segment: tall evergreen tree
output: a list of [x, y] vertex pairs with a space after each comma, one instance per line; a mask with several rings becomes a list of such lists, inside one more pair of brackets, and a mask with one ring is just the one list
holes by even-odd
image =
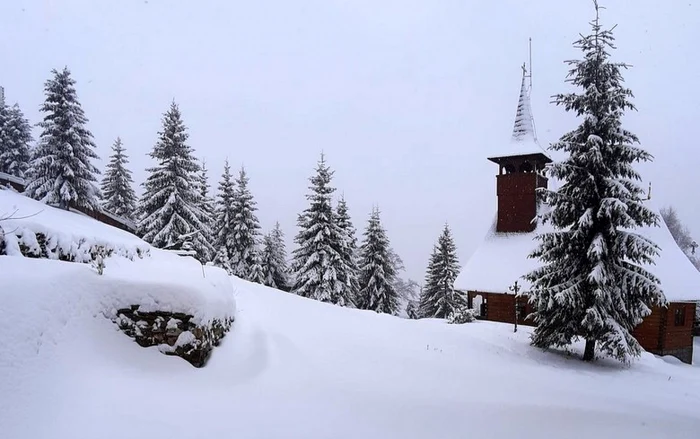
[[460, 268], [456, 252], [456, 247], [449, 226], [445, 225], [431, 256], [427, 270], [423, 292], [420, 299], [419, 310], [420, 316], [426, 318], [447, 318], [466, 305], [466, 301], [462, 294], [454, 289], [454, 283], [459, 273]]
[[373, 310], [380, 313], [394, 314], [398, 313], [398, 305], [399, 297], [395, 287], [396, 267], [392, 259], [389, 241], [385, 231], [381, 224], [380, 217], [378, 209], [373, 209], [364, 236], [364, 240], [360, 248], [360, 259], [359, 292], [356, 305], [361, 309]]
[[233, 270], [231, 266], [231, 261], [234, 255], [235, 243], [234, 222], [235, 214], [234, 210], [235, 188], [230, 171], [229, 163], [226, 159], [223, 173], [218, 188], [218, 196], [216, 210], [216, 219], [214, 227], [214, 245], [216, 252], [214, 262], [217, 266], [224, 268], [229, 274], [233, 274]]
[[233, 248], [231, 263], [233, 274], [244, 279], [254, 281], [261, 280], [258, 276], [256, 265], [260, 265], [257, 252], [258, 241], [260, 226], [255, 211], [257, 211], [256, 203], [248, 186], [249, 180], [244, 168], [241, 168], [236, 184], [233, 201], [233, 218], [232, 222], [234, 235]]
[[36, 199], [67, 209], [72, 205], [99, 211], [100, 192], [96, 184], [99, 171], [92, 163], [92, 159], [99, 159], [96, 153], [92, 135], [85, 125], [88, 121], [79, 102], [73, 80], [67, 67], [61, 71], [51, 70], [54, 77], [45, 83], [45, 101], [40, 110], [45, 113], [43, 120], [39, 125], [42, 129], [39, 142], [32, 159], [25, 193]]
[[358, 276], [359, 272], [357, 261], [358, 257], [357, 250], [357, 240], [355, 234], [356, 232], [351, 220], [344, 195], [338, 202], [336, 212], [336, 222], [343, 234], [344, 239], [342, 243], [341, 252], [344, 264], [340, 265], [337, 274], [337, 278], [341, 280], [346, 290], [342, 295], [350, 298], [354, 301], [359, 292]]
[[298, 295], [343, 306], [352, 305], [352, 298], [347, 296], [347, 288], [344, 280], [337, 277], [344, 268], [343, 250], [344, 232], [337, 224], [332, 205], [332, 195], [335, 190], [331, 185], [333, 174], [322, 155], [316, 167], [316, 173], [311, 179], [310, 193], [306, 197], [310, 205], [298, 218], [299, 231], [294, 242], [299, 246], [293, 252], [292, 269], [295, 278], [292, 291]]
[[596, 2], [596, 19], [591, 22], [592, 33], [577, 40], [574, 45], [583, 51], [583, 59], [566, 62], [571, 66], [567, 81], [583, 89], [582, 93], [562, 94], [555, 96], [555, 103], [584, 118], [581, 125], [573, 131], [565, 134], [551, 148], [568, 153], [568, 157], [550, 168], [549, 173], [564, 183], [558, 191], [542, 191], [552, 210], [542, 215], [542, 220], [551, 223], [555, 231], [538, 236], [539, 244], [531, 256], [540, 260], [544, 265], [526, 276], [532, 283], [530, 302], [535, 308], [532, 316], [537, 324], [532, 336], [532, 344], [538, 347], [565, 346], [582, 337], [586, 342], [583, 360], [594, 360], [596, 345], [605, 353], [623, 362], [629, 362], [631, 358], [640, 354], [641, 348], [631, 332], [650, 312], [651, 307], [665, 302], [658, 279], [642, 266], [652, 263], [659, 250], [654, 243], [633, 231], [637, 227], [657, 225], [658, 216], [644, 205], [644, 192], [638, 183], [641, 178], [632, 164], [652, 160], [651, 155], [633, 144], [640, 143], [635, 135], [622, 127], [621, 119], [625, 111], [636, 109], [631, 102], [632, 92], [623, 86], [621, 71], [627, 65], [610, 61], [608, 50], [615, 48], [612, 30], [603, 30], [599, 23], [598, 6]]
[[209, 183], [208, 174], [208, 170], [206, 166], [206, 161], [202, 159], [199, 177], [199, 186], [200, 194], [199, 203], [202, 214], [202, 223], [204, 227], [202, 231], [208, 242], [212, 244], [215, 242], [213, 228], [214, 230], [215, 216], [215, 202], [209, 192], [211, 187]]
[[150, 174], [144, 184], [144, 193], [139, 204], [140, 220], [139, 228], [144, 240], [159, 248], [179, 249], [186, 235], [190, 241], [199, 261], [204, 262], [210, 261], [212, 248], [202, 231], [206, 227], [202, 221], [204, 215], [200, 207], [200, 187], [198, 177], [200, 167], [195, 158], [192, 149], [187, 143], [188, 135], [178, 106], [173, 102], [162, 120], [163, 127], [159, 134], [159, 139], [149, 156], [157, 161], [156, 166], [148, 169]]
[[17, 104], [11, 107], [4, 104], [4, 102], [0, 102], [0, 172], [6, 173], [21, 178], [25, 178], [29, 165], [31, 157], [31, 153], [30, 142], [32, 141], [31, 128], [27, 120]]
[[101, 187], [103, 196], [102, 205], [108, 211], [125, 218], [132, 219], [136, 208], [137, 198], [133, 186], [132, 172], [126, 166], [129, 161], [124, 149], [120, 138], [118, 137], [112, 147], [113, 153], [110, 158], [110, 162], [107, 164]]
[[264, 236], [263, 242], [262, 261], [264, 280], [264, 284], [271, 287], [285, 291], [289, 290], [287, 258], [284, 240], [284, 236], [278, 221], [273, 230]]

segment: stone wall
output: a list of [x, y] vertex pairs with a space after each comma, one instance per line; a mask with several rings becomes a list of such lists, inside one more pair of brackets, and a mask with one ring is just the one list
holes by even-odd
[[213, 348], [218, 345], [233, 324], [233, 319], [211, 321], [211, 325], [201, 326], [196, 325], [191, 322], [192, 316], [187, 314], [156, 311], [152, 312], [141, 312], [138, 305], [133, 305], [129, 308], [118, 310], [114, 320], [123, 332], [134, 339], [141, 347], [158, 346], [159, 350], [165, 354], [178, 356], [184, 359], [196, 367], [201, 367], [205, 365]]

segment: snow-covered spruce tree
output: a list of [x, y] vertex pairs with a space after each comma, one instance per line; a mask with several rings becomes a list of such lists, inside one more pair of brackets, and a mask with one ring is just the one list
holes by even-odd
[[17, 104], [10, 107], [0, 101], [0, 172], [6, 173], [21, 178], [25, 178], [29, 165], [31, 157], [31, 153], [30, 142], [32, 141], [31, 128], [28, 121], [25, 117]]
[[200, 193], [198, 175], [200, 167], [195, 158], [192, 149], [187, 143], [188, 135], [177, 104], [173, 102], [162, 118], [162, 129], [159, 133], [159, 138], [150, 155], [157, 163], [155, 167], [147, 169], [150, 173], [143, 185], [144, 193], [139, 204], [140, 223], [139, 230], [144, 240], [159, 248], [180, 249], [185, 236], [190, 242], [198, 260], [203, 263], [209, 261], [213, 250], [202, 231], [205, 227], [202, 222], [203, 214], [199, 205]]
[[248, 280], [255, 283], [264, 284], [265, 282], [265, 275], [264, 273], [262, 255], [260, 249], [256, 246], [252, 251], [250, 268], [248, 276]]
[[28, 180], [25, 192], [33, 198], [66, 209], [72, 205], [93, 210], [99, 210], [100, 192], [96, 184], [99, 171], [92, 163], [92, 159], [99, 159], [96, 153], [92, 135], [85, 125], [88, 121], [80, 105], [75, 88], [75, 80], [71, 78], [69, 69], [65, 67], [62, 71], [52, 70], [54, 77], [45, 83], [45, 101], [40, 110], [45, 113], [43, 121], [38, 124], [42, 129], [37, 147], [34, 151], [28, 174]]
[[380, 313], [394, 314], [398, 313], [398, 294], [395, 288], [395, 278], [396, 274], [394, 261], [392, 261], [389, 241], [385, 231], [381, 224], [379, 210], [374, 208], [364, 234], [364, 240], [360, 248], [360, 260], [359, 291], [357, 299], [357, 307], [361, 309], [373, 310]]
[[294, 242], [299, 246], [293, 252], [292, 269], [294, 280], [292, 291], [298, 295], [343, 306], [351, 306], [352, 298], [347, 296], [347, 289], [343, 280], [338, 278], [337, 273], [344, 271], [343, 247], [344, 235], [343, 231], [337, 224], [332, 205], [332, 195], [335, 190], [331, 185], [333, 174], [322, 155], [316, 169], [316, 173], [311, 179], [310, 192], [306, 197], [310, 205], [298, 218], [299, 231]]
[[206, 166], [206, 161], [202, 159], [199, 177], [199, 190], [200, 194], [199, 203], [200, 209], [203, 215], [202, 220], [203, 227], [202, 231], [208, 243], [213, 244], [215, 240], [213, 231], [215, 220], [215, 202], [210, 195], [210, 187], [208, 176], [208, 170]]
[[358, 256], [357, 251], [357, 246], [356, 231], [352, 223], [348, 210], [347, 204], [343, 195], [338, 202], [336, 212], [336, 222], [343, 234], [344, 238], [343, 244], [341, 252], [344, 263], [340, 266], [340, 270], [337, 274], [338, 279], [342, 280], [347, 290], [341, 294], [354, 300], [359, 292], [358, 276], [359, 272], [357, 261]]
[[431, 256], [427, 270], [423, 292], [420, 299], [419, 312], [420, 316], [426, 318], [446, 318], [466, 306], [466, 301], [462, 294], [454, 289], [454, 283], [459, 273], [460, 268], [456, 252], [456, 247], [448, 225], [445, 225]]
[[658, 279], [644, 268], [658, 253], [658, 247], [651, 241], [635, 233], [634, 228], [658, 224], [658, 216], [643, 204], [643, 190], [637, 183], [641, 178], [632, 166], [636, 162], [651, 160], [651, 155], [633, 144], [638, 143], [637, 137], [622, 127], [621, 119], [625, 110], [635, 108], [630, 101], [633, 92], [623, 86], [621, 71], [627, 65], [610, 61], [608, 50], [614, 48], [612, 30], [603, 30], [599, 23], [597, 2], [596, 19], [591, 23], [592, 33], [577, 40], [574, 46], [583, 50], [584, 60], [567, 61], [572, 67], [566, 80], [583, 89], [582, 93], [562, 94], [555, 96], [555, 103], [583, 117], [582, 125], [565, 135], [550, 148], [568, 153], [568, 158], [553, 165], [548, 172], [563, 183], [557, 191], [541, 191], [551, 207], [540, 219], [553, 225], [555, 231], [538, 236], [538, 247], [531, 255], [544, 265], [526, 276], [532, 284], [530, 303], [535, 307], [532, 316], [537, 325], [532, 336], [532, 344], [538, 347], [565, 346], [580, 338], [586, 341], [583, 361], [594, 360], [596, 344], [605, 353], [625, 363], [640, 355], [640, 345], [630, 332], [650, 313], [650, 308], [665, 302]]
[[288, 268], [286, 258], [287, 258], [284, 240], [284, 236], [278, 221], [273, 230], [264, 236], [263, 242], [262, 261], [262, 265], [265, 285], [285, 291], [289, 290]]
[[231, 263], [234, 253], [234, 227], [233, 220], [235, 216], [234, 209], [235, 188], [230, 171], [229, 163], [226, 159], [223, 173], [218, 188], [218, 194], [215, 217], [214, 232], [214, 247], [216, 251], [214, 259], [214, 264], [226, 270], [229, 274], [233, 274]]
[[256, 264], [260, 266], [260, 259], [256, 262], [260, 225], [255, 212], [257, 208], [252, 194], [248, 186], [249, 180], [243, 166], [236, 181], [233, 202], [233, 251], [230, 259], [233, 274], [243, 279], [254, 281], [260, 280], [260, 276], [253, 270], [257, 270]]
[[102, 204], [103, 208], [107, 211], [128, 219], [132, 219], [136, 208], [137, 198], [133, 186], [133, 181], [131, 172], [126, 166], [129, 161], [124, 149], [120, 138], [117, 138], [112, 148], [113, 153], [110, 158], [110, 162], [107, 164], [101, 186], [103, 197]]

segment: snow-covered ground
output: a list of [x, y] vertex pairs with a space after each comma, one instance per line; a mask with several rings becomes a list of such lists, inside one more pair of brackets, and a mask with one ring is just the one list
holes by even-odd
[[697, 438], [700, 433], [700, 367], [665, 361], [648, 354], [629, 369], [604, 360], [592, 366], [559, 354], [544, 353], [527, 346], [527, 329], [513, 335], [511, 326], [487, 322], [456, 326], [437, 321], [414, 321], [332, 306], [233, 279], [238, 307], [236, 323], [204, 369], [196, 369], [181, 359], [162, 355], [154, 348], [144, 349], [122, 334], [110, 321], [70, 302], [71, 293], [61, 291], [62, 305], [75, 309], [45, 333], [5, 331], [8, 321], [31, 327], [40, 323], [58, 303], [32, 300], [8, 302], [3, 287], [3, 343], [0, 349], [0, 425], [6, 438], [192, 438], [215, 437], [264, 438], [451, 438], [480, 437], [499, 438], [588, 437], [605, 438]]
[[[628, 369], [608, 360], [589, 365], [560, 353], [545, 353], [529, 347], [527, 327], [514, 334], [510, 325], [479, 322], [458, 326], [435, 320], [415, 321], [324, 304], [221, 275], [221, 271], [162, 251], [150, 248], [145, 258], [109, 257], [103, 277], [91, 265], [0, 255], [0, 437], [16, 439], [143, 438], [469, 438], [700, 438], [700, 343], [696, 344], [696, 366], [646, 354]], [[236, 323], [202, 370], [193, 367], [183, 359], [162, 355], [157, 347], [142, 349], [105, 317], [112, 309], [139, 301], [158, 309], [191, 311], [204, 320], [236, 312]], [[40, 214], [13, 225], [63, 234], [62, 238], [94, 240], [125, 249], [148, 245], [132, 236], [100, 224], [90, 218], [46, 208]], [[19, 207], [21, 214], [34, 213], [42, 205], [0, 190], [0, 213]]]

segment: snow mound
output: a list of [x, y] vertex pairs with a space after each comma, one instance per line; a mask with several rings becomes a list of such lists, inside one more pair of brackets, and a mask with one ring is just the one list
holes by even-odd
[[[46, 256], [52, 259], [58, 259], [64, 255], [77, 262], [87, 262], [91, 260], [90, 253], [95, 247], [103, 246], [114, 254], [132, 259], [149, 251], [150, 246], [129, 232], [104, 224], [82, 213], [55, 208], [42, 203], [8, 189], [0, 189], [0, 218], [5, 218], [0, 224], [5, 233], [5, 254], [16, 256], [21, 255], [20, 247], [25, 245], [32, 254], [40, 254], [42, 243], [46, 248]], [[45, 243], [38, 242], [37, 237], [38, 233], [47, 238]]]
[[[196, 260], [152, 247], [132, 234], [99, 222], [84, 215], [53, 208], [8, 190], [0, 190], [0, 215], [13, 217], [0, 223], [5, 233], [6, 256], [0, 256], [0, 310], [0, 363], [4, 360], [21, 363], [39, 352], [47, 340], [54, 340], [69, 321], [84, 315], [102, 319], [116, 330], [117, 310], [137, 307], [140, 312], [178, 313], [190, 316], [189, 323], [207, 328], [218, 322], [231, 321], [235, 313], [234, 291], [225, 271], [215, 267], [203, 266]], [[101, 246], [113, 250], [110, 257], [105, 258], [103, 275], [92, 265], [77, 262], [92, 261], [93, 246]], [[45, 246], [49, 258], [29, 258], [12, 249], [21, 245], [27, 248]], [[60, 250], [64, 260], [66, 249], [72, 249], [71, 262], [58, 260]], [[43, 244], [36, 240], [42, 234]], [[122, 334], [128, 342], [134, 342]]]

